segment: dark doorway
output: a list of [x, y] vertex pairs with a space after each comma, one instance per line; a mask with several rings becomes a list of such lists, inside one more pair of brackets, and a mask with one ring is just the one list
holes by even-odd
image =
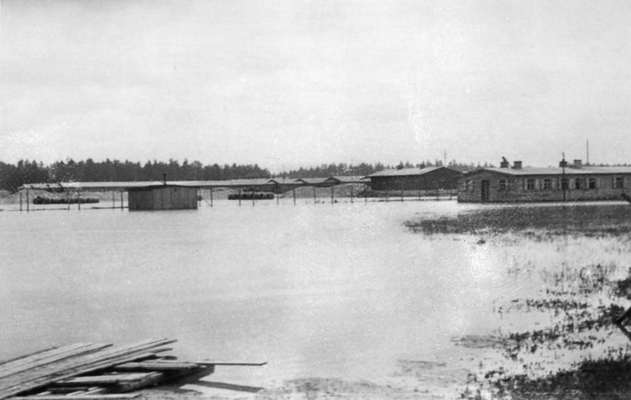
[[489, 200], [489, 196], [490, 184], [488, 180], [482, 180], [481, 183], [481, 201], [484, 202], [488, 202]]

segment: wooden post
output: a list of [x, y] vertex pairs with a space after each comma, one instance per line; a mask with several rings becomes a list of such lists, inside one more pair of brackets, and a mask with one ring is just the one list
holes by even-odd
[[22, 192], [21, 189], [18, 193], [19, 199], [19, 210], [20, 212], [23, 211], [23, 205], [22, 196]]
[[67, 188], [66, 191], [66, 196], [67, 206], [67, 210], [70, 211], [71, 207], [71, 195], [69, 190]]
[[417, 196], [418, 194], [418, 199], [420, 202], [421, 198], [421, 192], [419, 189]]
[[29, 189], [26, 189], [26, 211], [29, 212], [30, 210], [30, 204], [29, 193]]
[[352, 205], [353, 201], [354, 189], [352, 185], [350, 187], [350, 201]]
[[239, 189], [238, 194], [238, 204], [239, 208], [241, 205], [241, 201], [242, 191], [243, 190]]
[[81, 194], [80, 190], [77, 190], [77, 200], [78, 210], [81, 210]]
[[330, 188], [331, 194], [331, 204], [334, 204], [334, 186], [331, 186], [331, 190]]
[[317, 201], [316, 198], [316, 187], [314, 186], [312, 187], [313, 191], [313, 199], [315, 205]]
[[276, 204], [279, 205], [279, 202], [280, 198], [279, 193], [277, 193], [275, 194], [276, 200]]
[[404, 200], [404, 191], [402, 188], [401, 193], [401, 197], [400, 199], [402, 203]]
[[364, 201], [365, 199], [364, 203], [367, 204], [368, 192], [368, 188], [367, 184], [364, 188]]
[[293, 188], [292, 191], [293, 200], [293, 204], [296, 205], [296, 197], [295, 188]]
[[115, 209], [116, 207], [115, 203], [116, 199], [116, 194], [114, 190], [112, 192], [112, 208]]
[[210, 202], [210, 206], [212, 209], [213, 205], [213, 188], [211, 187], [209, 188]]
[[121, 189], [120, 194], [120, 209], [123, 210], [124, 208], [124, 193]]

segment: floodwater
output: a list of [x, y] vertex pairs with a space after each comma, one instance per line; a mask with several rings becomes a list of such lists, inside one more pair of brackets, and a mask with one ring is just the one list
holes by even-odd
[[[255, 204], [220, 201], [195, 211], [149, 212], [77, 209], [27, 213], [0, 212], [0, 322], [0, 358], [54, 345], [80, 341], [131, 342], [151, 337], [176, 337], [175, 353], [190, 360], [268, 361], [266, 368], [221, 368], [211, 379], [262, 386], [274, 390], [299, 379], [334, 378], [346, 382], [368, 382], [377, 386], [383, 398], [418, 394], [419, 398], [454, 398], [462, 393], [475, 375], [497, 366], [518, 372], [527, 357], [514, 362], [489, 341], [512, 331], [527, 330], [553, 323], [559, 314], [527, 311], [506, 312], [508, 305], [549, 296], [549, 289], [565, 290], [577, 280], [563, 278], [588, 274], [598, 265], [607, 269], [606, 279], [623, 278], [631, 264], [629, 240], [618, 236], [594, 237], [561, 236], [540, 240], [514, 236], [482, 238], [472, 235], [432, 235], [413, 232], [404, 225], [407, 220], [448, 216], [479, 207], [447, 201], [315, 204], [300, 199], [297, 205], [260, 201]], [[527, 352], [550, 370], [567, 367], [584, 358], [601, 354], [606, 345], [622, 346], [623, 336], [609, 332], [608, 341], [581, 351], [547, 353]], [[612, 297], [591, 292], [580, 298], [590, 304], [608, 304]]]

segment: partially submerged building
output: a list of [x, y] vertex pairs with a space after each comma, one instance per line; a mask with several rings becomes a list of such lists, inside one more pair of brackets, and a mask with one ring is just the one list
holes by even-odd
[[462, 177], [462, 172], [446, 167], [427, 167], [425, 168], [405, 168], [385, 170], [374, 173], [368, 176], [370, 180], [370, 186], [373, 191], [424, 191], [453, 190], [457, 189], [458, 181]]
[[149, 210], [167, 210], [198, 209], [198, 201], [197, 188], [193, 187], [167, 184], [153, 185], [141, 187], [128, 188], [128, 207], [130, 211]]
[[576, 160], [571, 164], [562, 161], [558, 167], [523, 167], [522, 161], [515, 161], [512, 166], [504, 159], [498, 168], [481, 168], [466, 175], [460, 181], [458, 191], [458, 202], [532, 202], [555, 201], [588, 201], [621, 199], [622, 194], [631, 186], [631, 167], [606, 167], [583, 165], [581, 160]]

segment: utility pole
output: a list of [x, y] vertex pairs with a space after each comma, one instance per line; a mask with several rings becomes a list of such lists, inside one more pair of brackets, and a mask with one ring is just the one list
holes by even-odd
[[566, 170], [567, 162], [565, 159], [565, 153], [562, 153], [562, 159], [560, 163], [560, 165], [562, 169], [562, 174], [561, 185], [563, 193], [563, 200], [565, 203], [566, 199], [566, 194], [568, 183], [566, 179]]

